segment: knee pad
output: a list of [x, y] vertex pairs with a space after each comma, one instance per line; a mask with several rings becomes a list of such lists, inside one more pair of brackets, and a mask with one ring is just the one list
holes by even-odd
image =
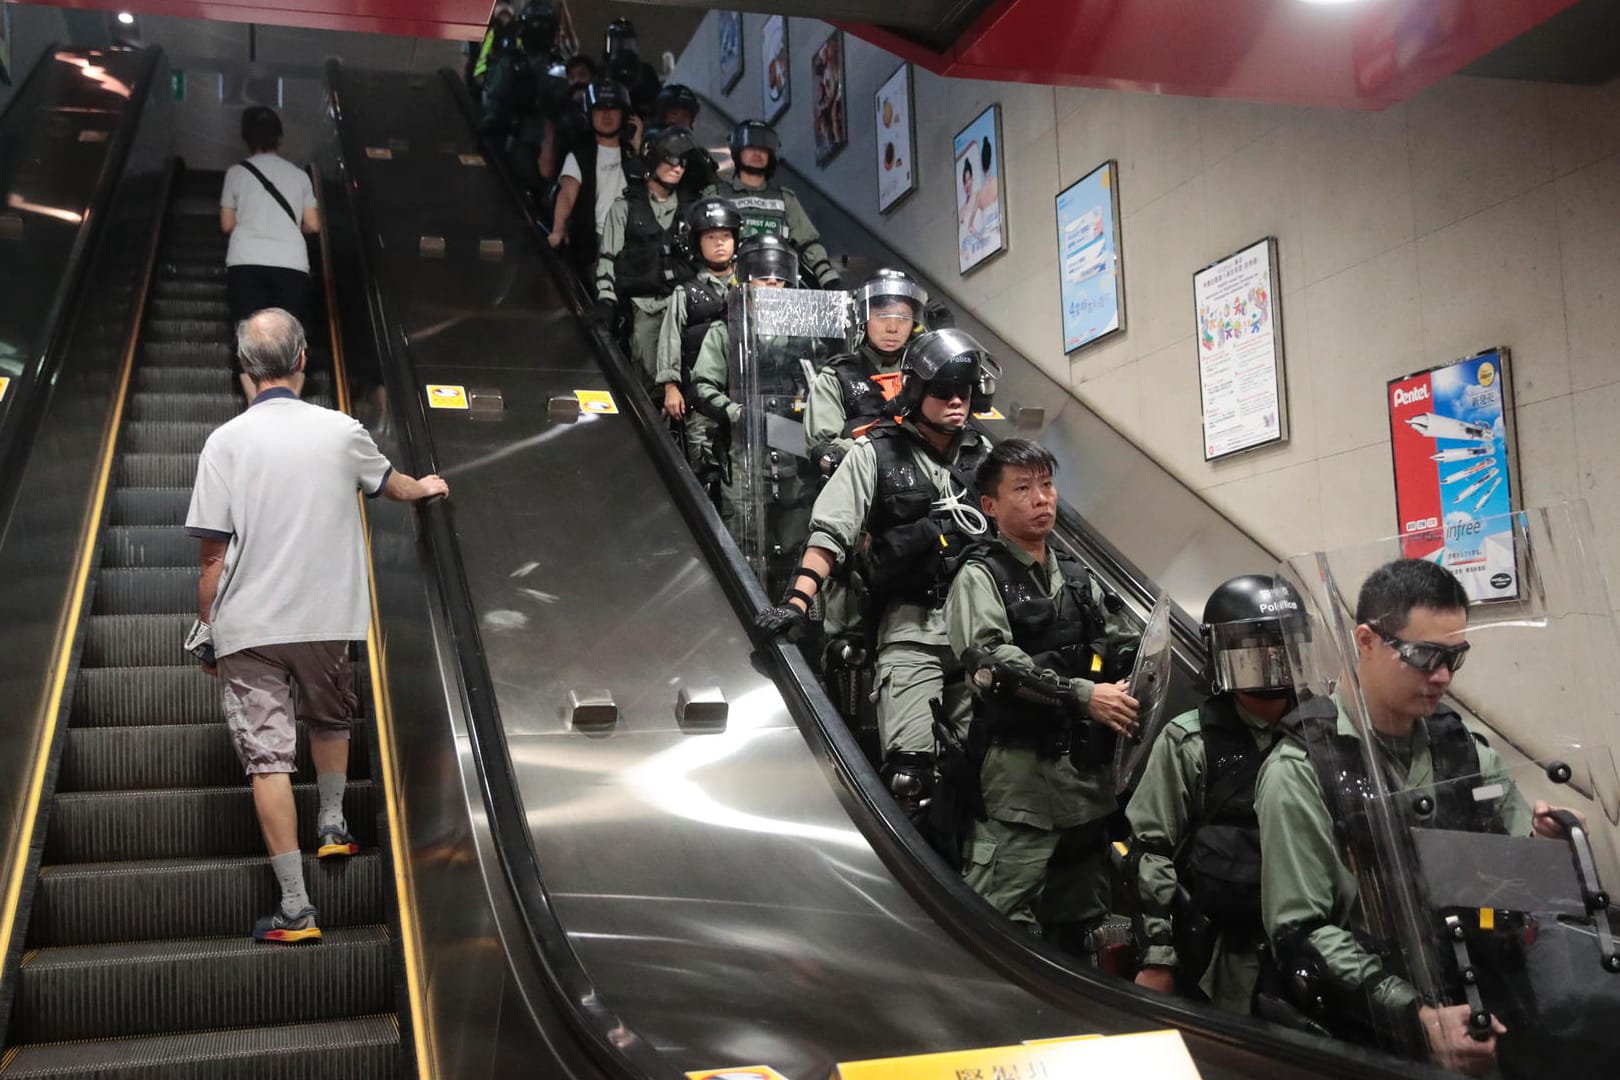
[[932, 753], [913, 751], [890, 751], [885, 758], [880, 775], [889, 791], [908, 813], [915, 814], [927, 807], [933, 796], [935, 784], [935, 759]]

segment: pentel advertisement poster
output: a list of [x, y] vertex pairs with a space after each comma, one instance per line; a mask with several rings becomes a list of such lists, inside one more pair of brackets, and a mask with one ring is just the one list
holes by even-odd
[[1399, 530], [1406, 556], [1432, 560], [1453, 571], [1473, 601], [1516, 599], [1519, 594], [1518, 568], [1511, 527], [1514, 455], [1508, 431], [1511, 414], [1511, 383], [1507, 350], [1499, 348], [1388, 382], [1388, 397]]
[[1119, 261], [1117, 171], [1115, 162], [1108, 161], [1059, 194], [1056, 203], [1061, 267], [1060, 288], [1063, 316], [1064, 352], [1070, 353], [1123, 328], [1122, 276]]

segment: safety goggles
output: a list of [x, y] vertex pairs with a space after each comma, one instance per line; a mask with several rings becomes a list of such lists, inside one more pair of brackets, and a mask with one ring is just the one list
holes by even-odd
[[1445, 645], [1437, 643], [1408, 641], [1386, 632], [1375, 625], [1368, 624], [1390, 648], [1392, 648], [1403, 663], [1425, 674], [1432, 674], [1443, 666], [1454, 673], [1462, 667], [1471, 645], [1467, 642], [1457, 645]]
[[972, 384], [963, 382], [935, 382], [928, 385], [926, 389], [926, 396], [947, 401], [957, 398], [968, 400], [972, 397]]

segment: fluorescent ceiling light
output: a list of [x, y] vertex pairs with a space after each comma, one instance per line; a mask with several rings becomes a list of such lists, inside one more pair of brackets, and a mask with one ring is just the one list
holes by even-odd
[[135, 21], [135, 16], [129, 12], [119, 12], [117, 15], [118, 22], [126, 26], [133, 25]]

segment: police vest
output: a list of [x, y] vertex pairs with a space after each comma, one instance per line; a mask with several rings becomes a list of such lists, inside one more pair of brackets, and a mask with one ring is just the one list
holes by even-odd
[[[950, 580], [978, 536], [968, 533], [949, 511], [934, 508], [941, 496], [915, 457], [933, 451], [919, 435], [891, 421], [881, 423], [867, 435], [875, 451], [877, 471], [873, 502], [867, 518], [865, 581], [878, 604], [904, 600], [934, 606], [942, 602]], [[964, 434], [955, 464], [948, 466], [958, 485], [965, 489], [958, 497], [964, 505], [978, 509], [978, 496], [972, 477], [989, 452], [985, 443], [971, 432]]]
[[700, 277], [684, 283], [681, 287], [684, 292], [686, 322], [681, 332], [681, 360], [683, 381], [688, 381], [705, 337], [713, 324], [726, 319], [728, 290], [707, 277]]
[[[586, 130], [572, 151], [580, 170], [580, 187], [568, 225], [571, 240], [575, 245], [576, 252], [597, 252], [595, 212], [596, 180], [596, 164], [598, 151], [614, 149], [599, 146], [592, 131]], [[617, 150], [623, 158], [627, 179], [634, 160], [626, 133], [621, 135], [621, 142]]]
[[1189, 823], [1188, 839], [1175, 859], [1178, 880], [1186, 887], [1196, 910], [1220, 928], [1228, 948], [1252, 952], [1262, 939], [1260, 884], [1261, 858], [1259, 827], [1254, 802], [1259, 770], [1271, 746], [1258, 746], [1229, 694], [1221, 694], [1202, 701], [1198, 711], [1204, 758], [1204, 797]]
[[863, 351], [835, 356], [827, 365], [837, 378], [843, 402], [845, 419], [841, 434], [846, 438], [853, 437], [856, 430], [869, 425], [872, 420], [895, 413], [894, 408], [888, 404], [890, 398], [885, 396], [883, 387], [873, 376], [868, 357]]
[[769, 181], [763, 188], [747, 188], [733, 181], [728, 185], [731, 189], [727, 196], [742, 218], [739, 242], [755, 235], [769, 234], [781, 236], [785, 241], [792, 242], [787, 222], [788, 191]]
[[695, 276], [690, 264], [676, 253], [676, 243], [689, 201], [678, 194], [675, 215], [667, 228], [658, 223], [645, 177], [628, 179], [624, 194], [628, 210], [623, 245], [614, 262], [616, 290], [621, 297], [667, 297], [676, 285]]

